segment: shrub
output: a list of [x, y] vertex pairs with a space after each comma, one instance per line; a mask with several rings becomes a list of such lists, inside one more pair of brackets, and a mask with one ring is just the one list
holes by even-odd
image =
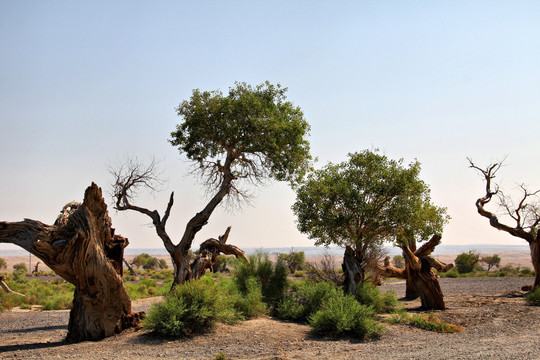
[[327, 282], [304, 281], [296, 286], [291, 293], [278, 304], [276, 308], [276, 316], [281, 319], [303, 322], [307, 322], [310, 316], [317, 312], [328, 299], [342, 295], [342, 290], [337, 288], [334, 284]]
[[403, 256], [401, 255], [395, 255], [392, 259], [392, 261], [393, 265], [397, 268], [404, 268], [405, 266], [405, 261]]
[[455, 260], [456, 270], [461, 274], [469, 273], [479, 269], [479, 264], [478, 266], [479, 258], [479, 254], [472, 251], [467, 252], [469, 253], [462, 253], [457, 256]]
[[316, 312], [310, 319], [310, 324], [314, 333], [320, 334], [341, 335], [352, 335], [362, 339], [376, 337], [382, 333], [383, 327], [376, 321], [372, 307], [368, 306], [362, 305], [351, 295], [343, 295], [329, 298], [318, 312]]
[[370, 282], [365, 282], [358, 287], [355, 296], [359, 303], [365, 305], [372, 306], [376, 313], [389, 313], [394, 311], [398, 308], [399, 302], [396, 295], [394, 291], [386, 291], [385, 293], [381, 293], [381, 292], [377, 286]]
[[305, 272], [302, 270], [296, 270], [293, 275], [294, 277], [301, 278], [305, 276]]
[[453, 333], [463, 331], [464, 329], [463, 327], [446, 322], [438, 318], [435, 314], [431, 313], [423, 315], [418, 314], [412, 315], [405, 312], [391, 316], [387, 321], [392, 324], [405, 324], [429, 331], [433, 331], [443, 333]]
[[246, 294], [248, 290], [248, 282], [250, 278], [255, 278], [259, 283], [264, 301], [271, 306], [275, 306], [284, 296], [288, 285], [287, 280], [288, 270], [282, 262], [273, 263], [269, 258], [268, 254], [257, 253], [248, 257], [248, 261], [242, 261], [238, 262], [233, 278], [241, 292]]
[[1, 258], [0, 259], [0, 270], [7, 270], [7, 264], [5, 259]]
[[28, 272], [28, 270], [25, 264], [26, 263], [18, 263], [14, 265], [13, 264], [13, 268], [15, 272], [20, 271], [26, 273]]
[[540, 306], [540, 286], [538, 286], [531, 292], [525, 296], [525, 299], [529, 305], [538, 306]]
[[301, 270], [304, 268], [305, 260], [305, 254], [303, 251], [297, 252], [292, 251], [288, 254], [282, 253], [278, 254], [278, 261], [283, 262], [289, 270], [292, 275], [296, 270]]
[[457, 270], [453, 269], [446, 272], [440, 273], [438, 273], [439, 276], [449, 278], [456, 278], [460, 276], [460, 275]]
[[159, 334], [167, 336], [180, 337], [190, 336], [194, 334], [201, 333], [210, 330], [218, 319], [227, 322], [233, 321], [234, 315], [227, 307], [228, 303], [220, 298], [220, 292], [218, 286], [211, 278], [204, 277], [200, 279], [187, 282], [181, 286], [177, 286], [174, 291], [167, 296], [162, 303], [152, 305], [147, 316], [144, 320], [144, 325]]
[[265, 314], [267, 310], [266, 305], [263, 301], [262, 293], [260, 285], [256, 279], [252, 277], [247, 280], [246, 288], [245, 292], [241, 292], [234, 281], [227, 279], [219, 282], [220, 287], [224, 293], [223, 300], [228, 296], [230, 305], [238, 314], [240, 318], [247, 319], [256, 317]]

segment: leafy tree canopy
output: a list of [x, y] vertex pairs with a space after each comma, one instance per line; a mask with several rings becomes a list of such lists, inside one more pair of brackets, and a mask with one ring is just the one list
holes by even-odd
[[341, 246], [349, 245], [356, 249], [380, 245], [385, 241], [395, 241], [403, 244], [408, 241], [425, 239], [431, 234], [441, 232], [444, 224], [449, 220], [445, 209], [431, 204], [429, 187], [419, 178], [420, 164], [416, 161], [405, 167], [402, 160], [394, 161], [375, 151], [364, 150], [364, 152], [349, 154], [349, 161], [338, 164], [330, 163], [322, 169], [313, 171], [297, 190], [297, 198], [292, 210], [297, 214], [299, 230], [315, 240], [316, 245], [326, 245], [335, 244]]
[[304, 139], [310, 128], [300, 108], [287, 101], [285, 95], [287, 89], [267, 82], [253, 87], [245, 83], [237, 82], [225, 97], [220, 91], [206, 91], [194, 90], [190, 99], [182, 102], [177, 109], [177, 114], [184, 119], [171, 134], [170, 143], [178, 148], [179, 152], [195, 163], [197, 169], [206, 180], [206, 185], [219, 186], [227, 166], [231, 171], [234, 179], [243, 179], [257, 184], [268, 178], [290, 181], [293, 185], [302, 177], [309, 167], [310, 154], [308, 141]]

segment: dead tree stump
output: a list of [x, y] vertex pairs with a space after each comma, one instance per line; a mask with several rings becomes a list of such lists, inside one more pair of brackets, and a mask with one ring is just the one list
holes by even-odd
[[122, 281], [122, 262], [124, 249], [128, 244], [128, 239], [115, 234], [101, 190], [95, 183], [86, 189], [83, 203], [70, 203], [66, 205], [54, 225], [47, 225], [38, 221], [27, 219], [21, 222], [0, 222], [0, 242], [16, 244], [36, 256], [60, 276], [75, 286], [73, 305], [70, 315], [67, 339], [72, 341], [98, 340], [120, 332], [128, 327], [138, 326], [139, 315], [133, 314], [130, 299]]

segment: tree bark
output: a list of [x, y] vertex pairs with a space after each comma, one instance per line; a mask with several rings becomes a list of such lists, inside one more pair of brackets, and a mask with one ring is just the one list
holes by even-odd
[[432, 268], [442, 272], [448, 271], [454, 266], [451, 264], [447, 265], [435, 259], [430, 256], [436, 246], [440, 243], [441, 235], [434, 235], [431, 239], [420, 248], [413, 252], [407, 245], [402, 246], [403, 253], [405, 260], [405, 269], [400, 269], [390, 266], [379, 266], [379, 271], [386, 277], [395, 277], [405, 279], [416, 292], [421, 301], [422, 308], [430, 310], [443, 310], [447, 308], [444, 302], [444, 297], [437, 278]]
[[346, 245], [342, 267], [344, 275], [344, 288], [346, 293], [350, 294], [354, 294], [357, 290], [358, 284], [363, 283], [365, 279], [365, 270], [362, 264], [361, 260], [352, 247]]
[[67, 339], [73, 341], [98, 340], [118, 333], [127, 328], [137, 326], [142, 315], [132, 313], [131, 302], [122, 280], [122, 262], [124, 248], [129, 244], [127, 239], [114, 233], [101, 190], [95, 183], [86, 189], [83, 204], [70, 203], [66, 206], [53, 226], [47, 225], [35, 220], [26, 219], [21, 222], [0, 222], [0, 242], [16, 244], [35, 255], [60, 276], [75, 286], [73, 305], [70, 315]]

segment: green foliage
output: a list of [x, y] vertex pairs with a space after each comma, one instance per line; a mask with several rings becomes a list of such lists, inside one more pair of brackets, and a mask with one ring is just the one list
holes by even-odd
[[14, 265], [13, 264], [13, 268], [15, 272], [19, 272], [18, 271], [26, 273], [28, 272], [28, 270], [25, 263], [18, 263]]
[[237, 285], [233, 280], [227, 279], [223, 279], [218, 283], [223, 292], [222, 301], [227, 301], [234, 310], [238, 313], [238, 317], [242, 319], [247, 319], [254, 318], [261, 315], [266, 314], [267, 310], [266, 304], [263, 301], [262, 291], [259, 282], [253, 277], [247, 278], [246, 288], [244, 292], [240, 291]]
[[314, 240], [316, 245], [328, 245], [350, 246], [359, 253], [358, 258], [369, 259], [369, 253], [375, 253], [384, 241], [393, 241], [406, 242], [410, 240], [422, 240], [433, 234], [442, 231], [443, 226], [448, 220], [446, 209], [435, 206], [431, 203], [429, 186], [419, 179], [420, 165], [417, 161], [407, 167], [403, 165], [402, 160], [394, 161], [377, 152], [366, 150], [360, 153], [349, 154], [349, 161], [338, 164], [330, 163], [322, 169], [311, 172], [306, 180], [297, 190], [297, 198], [292, 208], [298, 219], [298, 229]]
[[433, 331], [443, 333], [451, 333], [460, 332], [464, 330], [464, 328], [460, 326], [448, 323], [438, 318], [438, 316], [432, 313], [427, 314], [423, 315], [419, 314], [412, 315], [405, 312], [390, 316], [387, 321], [391, 324], [405, 324], [429, 331]]
[[293, 274], [298, 270], [303, 270], [305, 263], [305, 254], [303, 251], [297, 252], [291, 251], [289, 254], [283, 253], [278, 254], [278, 260], [284, 263], [288, 268], [290, 273]]
[[377, 286], [370, 282], [364, 282], [363, 284], [359, 284], [355, 295], [360, 304], [372, 306], [376, 313], [388, 313], [393, 312], [397, 310], [399, 306], [399, 302], [396, 295], [394, 291], [386, 291], [385, 293], [381, 293], [381, 292]]
[[299, 322], [307, 322], [310, 316], [311, 316], [320, 309], [324, 302], [333, 297], [342, 295], [342, 290], [337, 288], [333, 283], [325, 282], [316, 282], [307, 280], [294, 285], [292, 290], [278, 305], [275, 312], [277, 317], [281, 319]]
[[500, 266], [501, 259], [499, 255], [498, 254], [494, 254], [490, 256], [486, 256], [482, 257], [480, 261], [484, 263], [488, 266], [488, 272], [492, 267], [496, 267], [499, 268]]
[[15, 280], [13, 273], [6, 281], [7, 285], [14, 291], [24, 294], [25, 298], [14, 294], [7, 294], [0, 290], [0, 311], [8, 310], [13, 307], [29, 308], [34, 305], [42, 306], [42, 310], [59, 310], [71, 308], [73, 296], [74, 288], [72, 284], [62, 281], [52, 281], [48, 282], [35, 279], [23, 282]]
[[222, 293], [214, 280], [208, 277], [204, 277], [198, 280], [192, 280], [176, 287], [174, 291], [167, 296], [162, 303], [152, 305], [147, 316], [144, 320], [145, 327], [152, 330], [161, 335], [176, 337], [184, 337], [208, 331], [213, 328], [216, 321], [232, 322], [237, 319], [236, 314], [232, 312], [227, 301], [222, 301], [221, 296]]
[[[189, 159], [197, 164], [203, 176], [219, 175], [219, 168], [228, 167], [236, 179], [246, 179], [258, 182], [268, 177], [297, 183], [310, 166], [309, 143], [303, 138], [309, 131], [309, 126], [300, 108], [287, 101], [285, 95], [287, 89], [267, 82], [253, 87], [245, 83], [236, 82], [234, 87], [230, 88], [227, 97], [219, 91], [206, 91], [194, 90], [190, 99], [182, 102], [176, 110], [183, 121], [171, 134], [170, 143]], [[210, 161], [217, 166], [208, 166]]]
[[218, 353], [214, 359], [215, 360], [227, 360], [226, 354], [222, 353], [219, 353], [219, 355]]
[[321, 309], [314, 314], [310, 319], [310, 324], [314, 333], [318, 334], [338, 336], [339, 335], [350, 335], [355, 336], [361, 339], [376, 337], [382, 333], [383, 327], [377, 322], [373, 309], [369, 306], [362, 305], [351, 295], [342, 295], [329, 298], [323, 305]]
[[288, 270], [282, 262], [273, 263], [267, 254], [257, 253], [248, 257], [248, 262], [240, 261], [237, 266], [236, 270], [233, 275], [233, 278], [241, 292], [245, 294], [248, 290], [248, 283], [250, 278], [255, 278], [261, 286], [262, 295], [264, 300], [268, 305], [273, 306], [277, 304], [284, 296], [288, 285], [287, 280]]
[[133, 259], [132, 264], [133, 265], [139, 267], [141, 267], [146, 270], [155, 269], [159, 268], [159, 264], [158, 259], [146, 253], [143, 253], [138, 255]]
[[403, 268], [405, 267], [405, 263], [404, 258], [402, 255], [395, 255], [392, 259], [392, 261], [393, 265], [397, 268]]
[[0, 270], [7, 270], [7, 264], [5, 259], [1, 258], [0, 259]]
[[463, 274], [472, 272], [479, 269], [479, 264], [478, 266], [479, 258], [479, 254], [470, 250], [469, 252], [459, 254], [456, 258], [454, 262], [458, 273]]
[[165, 259], [159, 259], [158, 264], [159, 269], [168, 269], [168, 265]]
[[538, 306], [540, 306], [540, 286], [538, 286], [531, 292], [525, 296], [525, 299], [529, 305]]

